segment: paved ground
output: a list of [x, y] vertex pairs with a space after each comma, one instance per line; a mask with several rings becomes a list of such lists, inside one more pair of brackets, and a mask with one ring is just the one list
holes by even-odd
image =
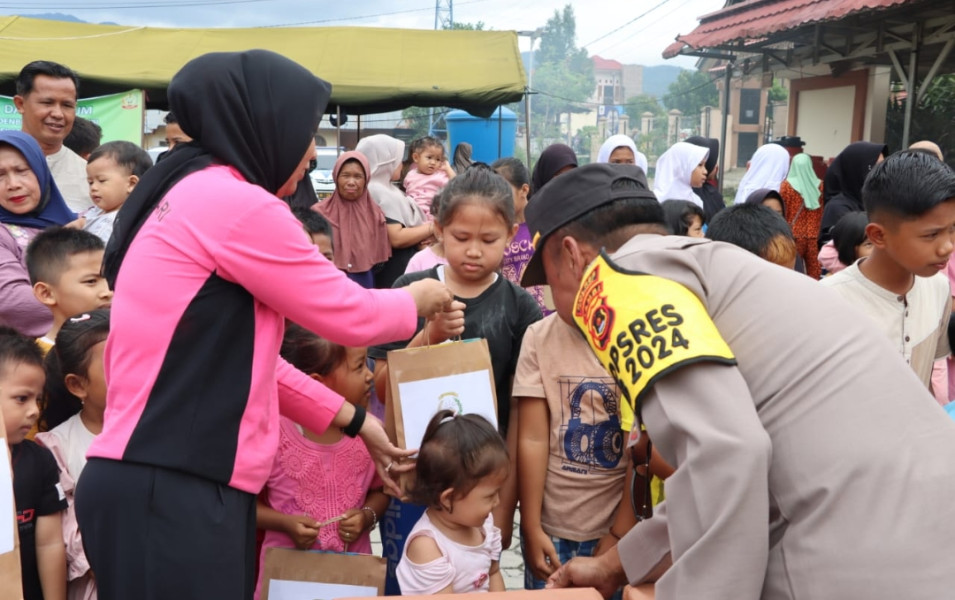
[[[523, 559], [520, 552], [520, 515], [516, 512], [513, 539], [511, 548], [503, 552], [501, 560], [501, 569], [504, 576], [505, 585], [508, 590], [518, 590], [523, 589], [524, 581], [524, 568]], [[380, 529], [376, 528], [371, 534], [372, 546], [372, 554], [382, 556], [382, 546], [380, 540]]]

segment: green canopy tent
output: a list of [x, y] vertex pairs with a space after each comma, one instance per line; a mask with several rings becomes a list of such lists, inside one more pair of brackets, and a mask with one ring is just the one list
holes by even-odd
[[87, 97], [139, 88], [146, 91], [149, 108], [166, 108], [166, 85], [186, 61], [208, 52], [237, 51], [258, 48], [271, 50], [293, 59], [334, 85], [329, 112], [360, 114], [387, 112], [411, 106], [444, 106], [463, 109], [479, 116], [489, 117], [499, 105], [519, 101], [525, 92], [526, 79], [514, 31], [440, 31], [352, 27], [304, 28], [174, 29], [133, 26], [92, 25], [9, 16], [0, 18], [0, 94], [14, 95], [14, 79], [25, 64], [40, 59], [62, 63], [74, 69], [81, 77], [81, 96]]

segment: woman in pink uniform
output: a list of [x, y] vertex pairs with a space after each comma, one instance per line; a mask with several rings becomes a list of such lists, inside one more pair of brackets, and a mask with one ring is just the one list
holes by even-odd
[[193, 141], [178, 148], [144, 177], [119, 214], [105, 260], [104, 272], [115, 291], [111, 332], [104, 355], [108, 390], [104, 429], [89, 451], [89, 461], [76, 493], [77, 516], [102, 599], [251, 598], [253, 587], [255, 497], [267, 479], [277, 445], [280, 413], [316, 432], [334, 426], [364, 440], [386, 485], [394, 486], [391, 463], [408, 454], [389, 445], [380, 423], [278, 357], [286, 317], [338, 344], [360, 346], [407, 338], [415, 331], [417, 315], [432, 315], [451, 302], [451, 294], [437, 282], [395, 290], [366, 290], [351, 282], [312, 245], [287, 206], [279, 198], [293, 192], [314, 154], [313, 136], [330, 95], [330, 86], [296, 63], [269, 51], [254, 51], [206, 54], [187, 63], [168, 85], [169, 105]]

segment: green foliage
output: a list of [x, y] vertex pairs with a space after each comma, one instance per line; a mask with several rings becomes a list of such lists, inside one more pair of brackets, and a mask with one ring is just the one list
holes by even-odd
[[949, 118], [955, 113], [955, 73], [937, 76], [920, 99], [920, 107], [933, 111], [946, 113]]
[[483, 21], [478, 21], [477, 23], [453, 22], [450, 27], [445, 26], [444, 29], [457, 30], [480, 31], [484, 31], [486, 26]]
[[560, 118], [568, 113], [585, 113], [590, 110], [586, 103], [594, 92], [596, 82], [593, 70], [593, 64], [585, 49], [576, 47], [576, 20], [572, 6], [568, 3], [561, 12], [556, 10], [543, 29], [539, 48], [534, 56], [533, 89], [542, 93], [533, 96], [531, 133], [536, 145], [549, 143], [553, 140], [562, 139], [560, 128]]
[[[634, 136], [638, 149], [646, 155], [651, 163], [669, 147], [667, 136], [667, 131], [668, 121], [666, 116], [659, 116], [654, 118], [652, 128], [649, 132], [641, 131], [639, 135]], [[640, 126], [640, 121], [635, 124]]]
[[556, 10], [545, 26], [542, 34], [539, 48], [536, 52], [535, 61], [539, 63], [557, 63], [564, 62], [576, 54], [582, 53], [586, 59], [586, 51], [576, 47], [576, 21], [572, 5], [566, 4], [562, 12]]
[[[921, 140], [931, 140], [939, 145], [948, 164], [955, 164], [955, 130], [950, 126], [955, 115], [955, 73], [936, 76], [920, 99], [917, 105], [913, 107], [909, 143]], [[887, 108], [885, 140], [891, 153], [900, 150], [904, 125], [905, 103], [904, 99], [894, 100], [890, 97]]]
[[[429, 108], [413, 106], [407, 108], [402, 111], [402, 116], [406, 121], [408, 128], [413, 132], [412, 139], [429, 135]], [[444, 116], [448, 109], [434, 108], [434, 129], [445, 129]]]
[[770, 103], [785, 103], [788, 99], [788, 90], [777, 82], [774, 82], [768, 93], [768, 99]]
[[599, 131], [596, 126], [587, 125], [578, 130], [575, 141], [574, 148], [580, 159], [582, 164], [588, 160], [593, 148], [593, 140]]
[[685, 115], [698, 115], [704, 106], [718, 106], [719, 98], [717, 87], [708, 75], [699, 71], [684, 70], [679, 75], [676, 81], [668, 86], [669, 93], [664, 96], [663, 100], [668, 110], [678, 109]]
[[625, 110], [630, 120], [631, 126], [635, 128], [639, 127], [641, 122], [643, 113], [650, 112], [655, 116], [663, 116], [665, 112], [658, 99], [652, 95], [646, 94], [640, 94], [629, 99], [625, 106]]

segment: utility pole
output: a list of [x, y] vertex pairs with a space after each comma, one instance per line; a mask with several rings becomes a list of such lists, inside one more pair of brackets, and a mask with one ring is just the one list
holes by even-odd
[[453, 14], [453, 0], [436, 0], [435, 11], [435, 30], [446, 29], [452, 29], [454, 21]]
[[[435, 13], [434, 30], [453, 29], [454, 22], [453, 13], [453, 0], [436, 0], [435, 7]], [[434, 121], [434, 108], [430, 106], [428, 111], [429, 119], [428, 135], [433, 135]]]
[[543, 32], [543, 27], [532, 31], [518, 31], [517, 35], [530, 38], [530, 49], [528, 71], [528, 85], [525, 91], [525, 133], [526, 159], [528, 168], [530, 168], [532, 163], [531, 154], [531, 145], [530, 141], [531, 135], [530, 127], [531, 119], [531, 102], [532, 86], [534, 66], [534, 49], [535, 41], [540, 38]]

